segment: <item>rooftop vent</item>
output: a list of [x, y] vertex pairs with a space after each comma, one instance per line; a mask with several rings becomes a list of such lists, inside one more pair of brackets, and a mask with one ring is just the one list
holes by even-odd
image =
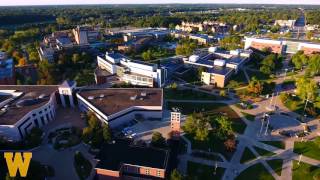
[[104, 94], [99, 94], [101, 95], [98, 97], [103, 98], [106, 96]]
[[93, 100], [94, 98], [94, 96], [89, 96], [88, 98], [89, 100]]
[[40, 94], [38, 98], [42, 99], [46, 97], [46, 95], [45, 94], [41, 94], [41, 96]]
[[136, 100], [137, 96], [138, 95], [133, 95], [135, 96], [131, 96], [130, 99], [131, 100]]
[[141, 96], [144, 97], [148, 96], [147, 95], [147, 94], [144, 90], [142, 93], [141, 91]]

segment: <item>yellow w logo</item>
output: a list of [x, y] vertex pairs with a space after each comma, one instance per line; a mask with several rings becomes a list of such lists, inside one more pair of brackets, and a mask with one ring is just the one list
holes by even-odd
[[26, 177], [31, 159], [32, 157], [32, 153], [30, 152], [24, 152], [23, 155], [24, 161], [22, 158], [21, 153], [17, 152], [17, 154], [16, 152], [13, 160], [13, 153], [11, 152], [6, 152], [4, 153], [4, 157], [5, 157], [10, 177], [16, 177], [17, 171], [18, 169], [21, 177]]

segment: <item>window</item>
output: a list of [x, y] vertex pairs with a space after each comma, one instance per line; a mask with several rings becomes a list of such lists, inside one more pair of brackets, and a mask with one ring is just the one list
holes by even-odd
[[148, 175], [150, 174], [150, 170], [148, 169], [146, 169], [146, 173], [145, 171], [146, 175]]
[[160, 177], [161, 175], [161, 171], [159, 170], [157, 170], [157, 176]]

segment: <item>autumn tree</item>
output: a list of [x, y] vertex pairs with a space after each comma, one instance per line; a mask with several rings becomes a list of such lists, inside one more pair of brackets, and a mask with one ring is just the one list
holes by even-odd
[[257, 77], [252, 77], [252, 78], [247, 88], [247, 91], [250, 93], [252, 93], [256, 95], [260, 95], [262, 93], [263, 89], [263, 83], [260, 81], [255, 78]]

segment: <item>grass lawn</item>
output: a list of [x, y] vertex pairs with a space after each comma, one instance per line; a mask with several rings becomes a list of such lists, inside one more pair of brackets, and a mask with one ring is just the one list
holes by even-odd
[[258, 163], [246, 169], [242, 172], [241, 172], [239, 176], [234, 179], [239, 180], [249, 180], [247, 179], [254, 180], [274, 180], [273, 176], [269, 173], [261, 163]]
[[85, 158], [81, 152], [76, 152], [74, 156], [74, 165], [77, 173], [80, 179], [83, 180], [87, 178], [90, 174], [92, 169], [92, 166], [90, 162]]
[[166, 99], [184, 100], [220, 100], [225, 98], [211, 94], [206, 93], [197, 91], [194, 91], [190, 89], [180, 90], [174, 90], [170, 88], [165, 88], [164, 91], [164, 95]]
[[298, 161], [293, 161], [292, 178], [294, 180], [302, 180], [300, 179], [309, 180], [316, 180], [320, 179], [320, 168], [312, 165], [301, 162], [300, 161], [300, 165], [298, 165]]
[[285, 149], [285, 143], [282, 141], [261, 141], [262, 143], [270, 145], [281, 149]]
[[245, 112], [241, 112], [247, 120], [252, 121], [256, 120], [255, 119], [255, 116], [251, 114]]
[[220, 162], [224, 161], [217, 155], [213, 154], [209, 154], [201, 152], [192, 152], [192, 156], [201, 158], [206, 159], [212, 160], [215, 161], [222, 161]]
[[217, 168], [216, 173], [217, 174], [214, 174], [215, 168], [216, 167], [204, 165], [188, 161], [187, 174], [187, 180], [192, 180], [197, 179], [201, 180], [216, 179], [221, 179], [224, 173], [225, 169], [220, 167]]
[[276, 154], [274, 153], [261, 148], [257, 147], [254, 146], [254, 148], [260, 156], [271, 156]]
[[281, 159], [273, 159], [275, 160], [271, 160], [267, 161], [267, 162], [274, 171], [280, 176], [281, 176], [282, 168], [283, 160]]
[[303, 154], [305, 156], [315, 159], [320, 160], [320, 137], [318, 137], [313, 141], [299, 142], [295, 142], [294, 147], [294, 152], [299, 154]]
[[240, 162], [243, 163], [247, 162], [256, 158], [256, 157], [248, 147], [246, 147], [242, 155]]
[[232, 123], [232, 127], [234, 131], [241, 134], [245, 131], [246, 125], [241, 119], [236, 112], [231, 109], [227, 104], [219, 103], [192, 103], [168, 102], [168, 108], [170, 109], [173, 107], [178, 107], [182, 113], [183, 114], [188, 115], [193, 113], [194, 112], [203, 112], [204, 115], [208, 115], [208, 116], [212, 115], [221, 114], [225, 115], [231, 119]]
[[195, 140], [192, 135], [188, 134], [184, 135], [191, 141], [192, 147], [192, 149], [197, 149], [206, 151], [211, 152], [221, 153], [226, 159], [230, 160], [233, 154], [234, 153], [226, 151], [224, 144], [224, 142], [219, 139], [211, 132], [210, 132], [207, 140], [203, 141]]

